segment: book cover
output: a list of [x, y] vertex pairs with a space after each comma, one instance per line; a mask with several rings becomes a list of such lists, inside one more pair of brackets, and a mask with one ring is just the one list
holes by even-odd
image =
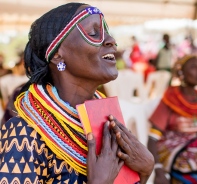
[[[104, 124], [108, 119], [108, 115], [112, 115], [120, 122], [125, 125], [124, 120], [117, 97], [108, 97], [108, 98], [89, 100], [85, 101], [85, 103], [77, 105], [76, 107], [82, 124], [86, 135], [91, 132], [92, 132], [96, 140], [96, 153], [99, 155], [102, 144], [103, 128]], [[140, 181], [139, 176], [137, 172], [130, 170], [125, 164], [121, 169], [119, 173], [114, 182], [114, 184], [134, 184]]]

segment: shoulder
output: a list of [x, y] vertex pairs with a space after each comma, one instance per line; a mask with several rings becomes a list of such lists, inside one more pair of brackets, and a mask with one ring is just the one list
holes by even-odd
[[0, 151], [0, 157], [4, 155], [6, 159], [10, 155], [15, 154], [16, 157], [21, 157], [22, 153], [24, 155], [31, 155], [32, 150], [33, 150], [35, 155], [44, 154], [44, 149], [46, 148], [46, 144], [45, 143], [39, 134], [33, 128], [28, 125], [26, 121], [19, 117], [14, 117], [9, 120], [1, 127], [0, 132], [0, 143], [2, 147]]
[[16, 116], [17, 117], [13, 117], [8, 120], [3, 126], [2, 124], [1, 131], [3, 131], [11, 129], [20, 129], [25, 127], [30, 130], [34, 130], [33, 128], [29, 126], [25, 120], [20, 117]]
[[164, 96], [167, 94], [175, 94], [178, 90], [179, 92], [179, 87], [177, 86], [169, 86], [166, 91], [165, 90]]
[[32, 143], [32, 141], [36, 141], [38, 145], [45, 144], [44, 140], [43, 142], [39, 134], [35, 131], [33, 127], [29, 126], [27, 122], [23, 119], [20, 117], [14, 117], [10, 119], [1, 127], [0, 131], [0, 135], [2, 144], [5, 144], [13, 142], [16, 143], [16, 142], [20, 144], [23, 142], [23, 143], [28, 144]]

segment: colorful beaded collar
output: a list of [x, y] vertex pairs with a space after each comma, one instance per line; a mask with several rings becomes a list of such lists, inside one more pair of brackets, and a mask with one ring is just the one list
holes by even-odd
[[[29, 90], [23, 93], [18, 96], [15, 102], [15, 106], [19, 116], [20, 116], [32, 127], [39, 133], [46, 144], [56, 155], [70, 165], [76, 171], [82, 174], [86, 175], [87, 173], [86, 159], [88, 150], [85, 136], [82, 125], [78, 116], [76, 109], [72, 107], [67, 103], [60, 99], [60, 98], [55, 87], [49, 84], [45, 86], [34, 84], [32, 84], [29, 89]], [[105, 97], [96, 90], [94, 97], [99, 99]]]

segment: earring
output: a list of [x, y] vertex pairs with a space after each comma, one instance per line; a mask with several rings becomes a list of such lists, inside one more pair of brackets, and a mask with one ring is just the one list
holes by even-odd
[[186, 87], [187, 85], [185, 82], [184, 75], [181, 75], [180, 77], [181, 85], [182, 87]]
[[59, 62], [57, 65], [57, 69], [60, 71], [64, 71], [66, 68], [66, 64], [63, 62]]

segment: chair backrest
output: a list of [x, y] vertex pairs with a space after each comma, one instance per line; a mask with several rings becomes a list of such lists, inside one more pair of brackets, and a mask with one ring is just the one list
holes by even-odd
[[146, 87], [146, 92], [147, 98], [152, 98], [161, 97], [167, 88], [169, 84], [171, 77], [171, 73], [168, 71], [163, 70], [159, 70], [159, 71], [152, 72], [148, 75], [147, 80], [145, 85]]
[[125, 69], [123, 70], [119, 70], [119, 74], [116, 80], [112, 81], [108, 83], [104, 84], [104, 88], [107, 95], [108, 96], [117, 96], [121, 99], [127, 100], [131, 101], [136, 100], [142, 101], [145, 97], [144, 83], [143, 79], [143, 75], [144, 74], [135, 72], [129, 69]]

